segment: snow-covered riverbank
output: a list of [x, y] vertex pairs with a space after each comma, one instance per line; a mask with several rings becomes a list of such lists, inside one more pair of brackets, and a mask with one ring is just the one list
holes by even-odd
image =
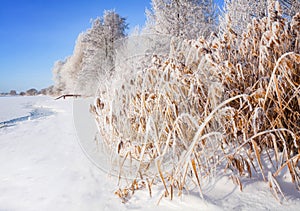
[[295, 190], [294, 186], [288, 184], [282, 188], [286, 193], [287, 201], [283, 201], [283, 205], [278, 203], [269, 190], [266, 183], [250, 180], [241, 193], [228, 177], [217, 179], [206, 186], [205, 195], [206, 201], [201, 200], [197, 194], [192, 192], [181, 198], [176, 198], [172, 201], [164, 199], [157, 208], [157, 202], [163, 189], [159, 187], [154, 187], [152, 199], [150, 198], [147, 190], [137, 192], [127, 204], [123, 204], [114, 194], [117, 182], [116, 178], [112, 177], [97, 167], [86, 157], [79, 144], [73, 120], [73, 114], [72, 109], [73, 99], [53, 101], [50, 97], [10, 97], [0, 98], [0, 122], [8, 121], [29, 115], [35, 109], [45, 109], [47, 115], [41, 115], [37, 118], [30, 118], [15, 122], [8, 127], [0, 127], [0, 210], [98, 210], [234, 210], [287, 210], [297, 210], [300, 206], [300, 193]]

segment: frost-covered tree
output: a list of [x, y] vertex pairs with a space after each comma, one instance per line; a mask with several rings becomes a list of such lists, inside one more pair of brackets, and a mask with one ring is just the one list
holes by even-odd
[[[120, 17], [121, 16], [114, 11], [105, 11], [103, 19], [96, 19], [93, 24], [92, 28], [86, 32], [84, 36], [83, 41], [89, 45], [89, 49], [85, 53], [90, 55], [86, 56], [95, 61], [89, 62], [89, 64], [95, 65], [92, 63], [100, 63], [97, 61], [97, 57], [100, 59], [105, 60], [107, 64], [108, 62], [109, 68], [113, 68], [113, 63], [115, 55], [115, 42], [120, 39], [125, 37], [125, 29], [128, 28], [124, 18]], [[93, 55], [96, 58], [92, 59]]]
[[170, 35], [180, 37], [191, 39], [196, 38], [201, 35], [207, 36], [217, 28], [215, 27], [216, 21], [216, 12], [215, 7], [212, 0], [152, 0], [152, 10], [146, 11], [147, 19], [147, 24], [146, 26], [149, 30], [151, 32]]
[[87, 47], [83, 54], [85, 54], [84, 58], [85, 58], [80, 75], [78, 88], [85, 90], [89, 93], [93, 94], [96, 90], [97, 86], [114, 71], [115, 53], [116, 44], [117, 40], [121, 39], [125, 37], [125, 30], [127, 27], [126, 20], [114, 11], [105, 11], [102, 19], [99, 18], [94, 21], [92, 28], [85, 33], [83, 37], [83, 42], [86, 43]]
[[[224, 0], [224, 12], [220, 19], [220, 25], [221, 31], [226, 29], [228, 26], [238, 34], [242, 33], [253, 18], [262, 18], [267, 16], [269, 1], [267, 0]], [[284, 16], [289, 19], [295, 15], [296, 13], [300, 11], [300, 0], [279, 0], [283, 10]]]
[[62, 70], [65, 62], [63, 61], [58, 61], [56, 62], [55, 63], [52, 72], [53, 72], [53, 76], [54, 86], [57, 91], [60, 92], [66, 89], [65, 76], [64, 78]]
[[74, 50], [73, 55], [69, 57], [64, 61], [60, 61], [55, 64], [53, 70], [55, 85], [55, 89], [59, 92], [67, 93], [72, 92], [76, 88], [75, 92], [80, 92], [85, 95], [91, 95], [95, 92], [95, 88], [101, 79], [105, 77], [105, 74], [110, 74], [114, 70], [115, 52], [115, 42], [119, 39], [125, 37], [125, 30], [127, 27], [126, 20], [114, 11], [105, 11], [103, 18], [98, 18], [93, 21], [92, 27], [85, 32], [79, 35]]
[[54, 88], [54, 92], [57, 93], [68, 93], [73, 91], [74, 90], [76, 81], [77, 81], [78, 75], [81, 70], [83, 63], [84, 60], [84, 56], [83, 52], [86, 47], [82, 41], [83, 35], [84, 34], [80, 34], [77, 39], [72, 55], [68, 57], [63, 61], [57, 61], [54, 65], [52, 72], [53, 72]]

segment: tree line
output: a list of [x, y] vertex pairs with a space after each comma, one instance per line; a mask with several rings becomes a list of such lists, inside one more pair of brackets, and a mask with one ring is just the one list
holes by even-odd
[[[71, 93], [75, 92], [87, 96], [94, 95], [98, 88], [104, 85], [107, 80], [119, 73], [116, 69], [116, 62], [119, 61], [118, 68], [128, 68], [120, 61], [129, 55], [134, 55], [137, 49], [132, 46], [134, 42], [131, 38], [141, 37], [147, 35], [157, 35], [147, 39], [143, 47], [144, 52], [154, 52], [150, 49], [161, 49], [170, 44], [159, 43], [153, 44], [159, 41], [163, 36], [174, 37], [181, 39], [196, 39], [200, 37], [208, 38], [213, 34], [216, 36], [229, 28], [237, 35], [241, 37], [242, 33], [253, 18], [260, 18], [265, 17], [268, 10], [268, 0], [224, 0], [224, 7], [220, 9], [212, 0], [151, 0], [151, 8], [145, 11], [147, 20], [144, 27], [136, 30], [130, 35], [125, 34], [128, 27], [126, 20], [113, 10], [105, 11], [103, 16], [94, 20], [90, 29], [80, 34], [77, 39], [73, 54], [62, 61], [58, 61], [54, 64], [53, 73], [54, 86], [48, 89], [47, 93], [55, 95]], [[300, 0], [280, 0], [285, 18], [290, 19], [300, 8]], [[146, 58], [139, 58], [139, 61], [133, 61], [142, 67], [142, 66], [149, 62]], [[152, 45], [148, 43], [151, 38]]]

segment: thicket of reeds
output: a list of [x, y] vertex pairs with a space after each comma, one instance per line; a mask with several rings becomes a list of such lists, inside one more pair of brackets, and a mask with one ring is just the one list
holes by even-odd
[[260, 20], [255, 19], [249, 24], [246, 32], [241, 35], [234, 32], [230, 27], [230, 21], [223, 35], [212, 35], [209, 39], [187, 40], [180, 42], [176, 39], [172, 39], [170, 56], [165, 60], [154, 55], [151, 66], [119, 82], [119, 86], [102, 93], [91, 108], [95, 116], [104, 143], [112, 158], [112, 163], [117, 166], [120, 182], [120, 189], [115, 192], [126, 202], [135, 191], [143, 187], [148, 188], [151, 196], [151, 186], [160, 182], [165, 187], [162, 196], [173, 198], [174, 194], [180, 195], [185, 191], [197, 188], [201, 197], [205, 196], [202, 187], [203, 182], [220, 174], [230, 175], [234, 182], [242, 189], [244, 177], [257, 177], [269, 183], [271, 190], [278, 199], [284, 197], [277, 179], [287, 172], [291, 181], [299, 191], [300, 187], [300, 20], [300, 13], [296, 14], [291, 20], [283, 19], [279, 3], [274, 1], [269, 5], [268, 16]]

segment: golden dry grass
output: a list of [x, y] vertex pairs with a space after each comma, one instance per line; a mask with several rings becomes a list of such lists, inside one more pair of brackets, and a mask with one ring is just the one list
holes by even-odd
[[[250, 23], [246, 32], [238, 36], [228, 25], [225, 33], [219, 36], [213, 34], [210, 39], [187, 40], [180, 42], [176, 39], [172, 39], [170, 57], [162, 61], [158, 56], [154, 56], [151, 67], [135, 74], [128, 80], [119, 81], [119, 87], [101, 94], [90, 110], [94, 113], [104, 142], [114, 158], [119, 158], [119, 175], [127, 178], [125, 185], [120, 184], [120, 190], [116, 192], [125, 202], [135, 190], [146, 186], [151, 194], [151, 186], [161, 181], [165, 189], [163, 196], [173, 198], [175, 190], [179, 196], [184, 191], [197, 186], [200, 197], [204, 198], [201, 182], [223, 170], [230, 172], [232, 180], [242, 189], [242, 178], [258, 175], [268, 183], [278, 200], [283, 194], [276, 179], [287, 168], [292, 182], [300, 190], [300, 171], [299, 167], [300, 153], [300, 37], [300, 13], [296, 14], [290, 22], [282, 18], [280, 5], [276, 2], [272, 2], [269, 7], [268, 17], [259, 20], [255, 19]], [[130, 178], [125, 171], [125, 162], [136, 164]], [[145, 185], [138, 185], [141, 181]]]

